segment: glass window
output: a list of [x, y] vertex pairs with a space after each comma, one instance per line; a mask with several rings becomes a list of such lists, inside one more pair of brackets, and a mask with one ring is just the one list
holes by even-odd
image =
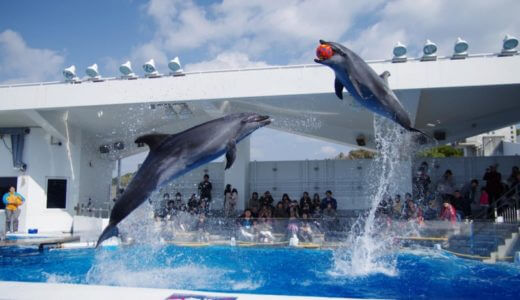
[[47, 188], [47, 208], [66, 208], [66, 202], [67, 180], [65, 179], [48, 179]]

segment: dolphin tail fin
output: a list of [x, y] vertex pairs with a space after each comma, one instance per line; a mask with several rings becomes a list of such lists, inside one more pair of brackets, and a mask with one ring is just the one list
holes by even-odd
[[103, 230], [103, 231], [99, 238], [97, 242], [96, 247], [97, 248], [99, 247], [101, 243], [107, 239], [111, 238], [111, 237], [119, 235], [119, 231], [116, 225], [110, 224]]

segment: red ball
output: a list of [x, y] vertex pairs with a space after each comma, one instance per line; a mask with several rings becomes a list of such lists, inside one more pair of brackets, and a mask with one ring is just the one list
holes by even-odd
[[321, 60], [325, 60], [331, 58], [334, 54], [334, 52], [332, 48], [328, 45], [324, 44], [321, 44], [317, 47], [316, 52], [316, 56]]

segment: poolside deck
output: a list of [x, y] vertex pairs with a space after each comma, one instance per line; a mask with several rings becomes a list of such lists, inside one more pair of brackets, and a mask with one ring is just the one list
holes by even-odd
[[76, 242], [80, 240], [80, 236], [69, 236], [65, 237], [42, 237], [28, 238], [9, 240], [4, 240], [0, 241], [0, 248], [4, 247], [21, 246], [36, 246], [40, 249], [42, 249], [46, 246], [59, 246], [66, 243]]
[[[180, 299], [233, 300], [270, 300], [287, 299], [318, 300], [331, 299], [329, 297], [284, 296], [255, 294], [240, 294], [190, 291], [184, 290], [162, 289], [125, 287], [71, 284], [47, 283], [12, 282], [6, 281], [0, 281], [0, 298], [5, 299], [91, 299], [99, 300], [104, 299]], [[333, 298], [336, 299], [349, 299], [347, 298]]]

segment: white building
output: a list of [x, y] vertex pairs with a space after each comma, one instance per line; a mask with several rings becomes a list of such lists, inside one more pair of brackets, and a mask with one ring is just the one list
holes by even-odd
[[464, 142], [458, 143], [458, 147], [463, 148], [465, 156], [485, 156], [508, 155], [516, 155], [520, 154], [520, 147], [517, 143], [516, 125], [511, 125], [506, 127], [493, 130], [474, 136], [466, 138]]

